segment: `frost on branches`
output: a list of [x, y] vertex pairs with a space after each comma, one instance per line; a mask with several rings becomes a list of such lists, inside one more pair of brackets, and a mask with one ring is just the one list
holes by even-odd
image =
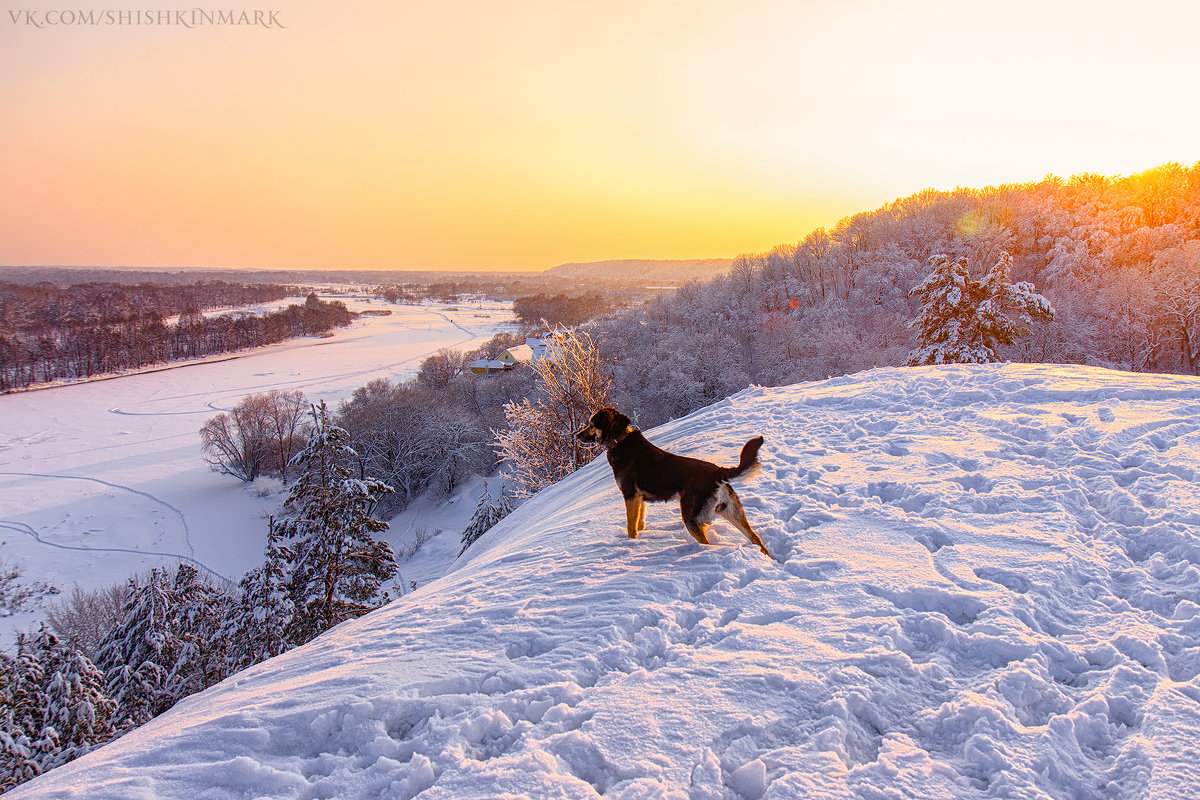
[[573, 436], [596, 410], [610, 404], [611, 376], [590, 335], [576, 331], [559, 331], [549, 356], [533, 364], [537, 374], [537, 403], [525, 399], [520, 403], [510, 402], [503, 408], [509, 428], [497, 434], [497, 447], [509, 465], [511, 479], [516, 484], [515, 497], [528, 497], [575, 471], [594, 458], [594, 453], [580, 444]]
[[1004, 251], [994, 267], [978, 282], [971, 277], [968, 260], [964, 257], [954, 261], [944, 254], [933, 255], [929, 260], [931, 272], [925, 280], [908, 293], [921, 299], [922, 306], [918, 317], [909, 324], [917, 330], [918, 348], [909, 355], [906, 366], [954, 363], [987, 363], [999, 361], [995, 348], [1000, 345], [1009, 345], [1028, 332], [1028, 325], [1035, 321], [1052, 321], [1055, 312], [1050, 303], [1029, 282], [1011, 283], [1012, 258]]

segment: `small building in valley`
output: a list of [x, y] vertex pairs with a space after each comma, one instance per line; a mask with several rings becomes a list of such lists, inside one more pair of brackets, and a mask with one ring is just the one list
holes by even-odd
[[487, 375], [506, 370], [512, 369], [518, 365], [531, 363], [552, 356], [557, 336], [552, 331], [536, 337], [527, 337], [524, 344], [511, 347], [505, 350], [494, 359], [478, 359], [470, 365], [471, 372]]

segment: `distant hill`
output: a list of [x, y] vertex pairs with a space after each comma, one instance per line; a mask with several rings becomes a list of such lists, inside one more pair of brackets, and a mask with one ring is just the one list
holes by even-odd
[[553, 277], [586, 280], [611, 279], [616, 280], [633, 279], [674, 284], [683, 284], [692, 279], [707, 280], [729, 270], [734, 260], [730, 259], [655, 260], [625, 259], [593, 262], [561, 264], [545, 271], [543, 275]]

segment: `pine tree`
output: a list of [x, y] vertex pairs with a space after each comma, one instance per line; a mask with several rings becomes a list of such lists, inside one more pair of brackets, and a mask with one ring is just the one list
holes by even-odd
[[18, 681], [15, 660], [6, 654], [0, 652], [0, 794], [37, 774], [36, 763], [31, 761], [31, 754], [25, 729], [18, 725], [16, 709]]
[[460, 556], [476, 541], [485, 533], [514, 510], [509, 495], [502, 490], [493, 497], [485, 481], [484, 492], [477, 504], [476, 509], [471, 520], [461, 536], [462, 547], [459, 554]]
[[45, 735], [45, 711], [47, 702], [45, 673], [41, 643], [26, 634], [18, 634], [17, 655], [5, 665], [3, 694], [0, 698], [3, 703], [3, 719], [0, 725], [0, 791], [5, 791], [42, 773], [42, 763], [45, 756], [56, 749], [57, 742]]
[[224, 594], [200, 579], [198, 571], [188, 564], [180, 564], [172, 579], [166, 569], [154, 568], [142, 579], [130, 579], [130, 595], [124, 608], [121, 622], [111, 631], [99, 650], [97, 664], [105, 673], [107, 690], [119, 709], [115, 725], [121, 730], [138, 726], [168, 709], [183, 697], [208, 687], [225, 676], [224, 640], [218, 634], [226, 600]]
[[171, 670], [173, 678], [172, 690], [177, 700], [215, 684], [226, 676], [226, 661], [227, 639], [218, 635], [231, 598], [226, 594], [202, 579], [198, 570], [188, 564], [180, 564], [171, 587], [170, 626], [179, 645], [179, 650]]
[[288, 634], [294, 614], [294, 606], [287, 589], [288, 564], [292, 557], [292, 551], [281, 543], [279, 527], [273, 517], [269, 521], [269, 527], [263, 565], [247, 573], [240, 584], [240, 601], [230, 606], [220, 637], [230, 643], [226, 659], [227, 674], [231, 674], [284, 652], [294, 646]]
[[963, 257], [954, 262], [941, 253], [928, 259], [932, 270], [925, 280], [908, 293], [921, 299], [922, 306], [917, 318], [909, 326], [917, 329], [918, 349], [912, 352], [906, 362], [909, 366], [950, 363], [988, 363], [1000, 360], [994, 348], [1001, 345], [1009, 345], [1028, 332], [1027, 326], [1034, 321], [1051, 321], [1055, 312], [1048, 300], [1036, 292], [1032, 284], [1025, 282], [1013, 284], [1011, 280], [1012, 258], [1004, 251], [997, 263], [980, 282], [971, 278], [968, 260]]
[[387, 599], [380, 586], [396, 574], [397, 565], [389, 544], [374, 539], [372, 534], [387, 530], [388, 525], [370, 515], [379, 499], [393, 489], [375, 478], [355, 478], [351, 467], [355, 454], [349, 445], [349, 433], [330, 423], [325, 403], [313, 407], [314, 426], [305, 449], [295, 456], [292, 463], [300, 473], [284, 505], [292, 514], [277, 528], [281, 539], [288, 541], [291, 555], [289, 589], [295, 609], [288, 636], [299, 645], [343, 621], [362, 615]]
[[61, 643], [43, 624], [37, 634], [19, 634], [16, 658], [0, 657], [0, 793], [71, 760], [110, 739], [114, 732], [110, 721], [116, 706], [104, 691], [102, 674], [77, 647]]
[[105, 671], [107, 691], [118, 705], [117, 727], [122, 730], [139, 726], [173, 705], [177, 698], [174, 691], [172, 669], [182, 647], [172, 630], [170, 585], [164, 570], [153, 567], [144, 579], [130, 578], [130, 595], [125, 607], [121, 623], [111, 632], [98, 653], [98, 665]]
[[53, 729], [58, 748], [44, 757], [42, 764], [43, 771], [57, 767], [85, 754], [115, 736], [113, 718], [116, 712], [116, 704], [107, 694], [103, 673], [75, 645], [60, 643], [44, 630], [42, 634], [50, 638], [50, 645], [44, 649], [51, 656], [45, 666], [46, 684], [46, 704], [43, 725]]

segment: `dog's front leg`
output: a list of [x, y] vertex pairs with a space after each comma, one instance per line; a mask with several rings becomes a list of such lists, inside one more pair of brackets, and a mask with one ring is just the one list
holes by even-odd
[[627, 513], [627, 531], [629, 538], [637, 538], [640, 529], [639, 524], [643, 518], [645, 502], [639, 494], [634, 496], [625, 498], [625, 505]]

